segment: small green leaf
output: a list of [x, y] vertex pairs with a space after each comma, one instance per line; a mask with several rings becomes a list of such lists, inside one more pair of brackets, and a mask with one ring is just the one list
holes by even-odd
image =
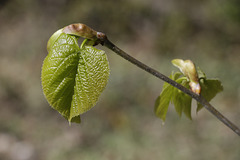
[[45, 59], [43, 64], [41, 77], [44, 94], [50, 105], [55, 109], [70, 122], [75, 122], [80, 123], [80, 114], [84, 113], [92, 108], [96, 103], [101, 93], [105, 87], [107, 83], [109, 75], [109, 66], [106, 54], [102, 51], [95, 48], [91, 46], [87, 46], [83, 45], [83, 47], [79, 49], [77, 38], [74, 36], [63, 33], [61, 28], [59, 31], [55, 32], [49, 40], [47, 48], [49, 53]]
[[181, 91], [176, 88], [174, 88], [172, 100], [173, 105], [174, 104], [176, 112], [178, 113], [180, 117], [181, 117], [184, 105], [183, 99], [184, 101], [184, 96], [181, 92]]
[[158, 117], [164, 121], [165, 121], [167, 112], [168, 110], [169, 104], [171, 100], [173, 92], [173, 86], [169, 85], [165, 85], [165, 86], [162, 91], [160, 95], [155, 102], [155, 113]]
[[175, 74], [173, 71], [172, 76], [169, 77], [175, 81], [180, 78], [180, 76], [184, 75], [183, 74], [179, 72], [175, 72]]
[[[192, 109], [191, 105], [192, 101], [192, 97], [190, 97], [190, 96], [186, 94], [181, 91], [183, 95], [182, 94], [183, 98], [182, 97], [183, 100], [182, 105], [184, 106], [183, 109], [183, 111], [186, 117], [187, 117], [191, 120], [192, 120], [191, 111], [191, 107]], [[185, 86], [183, 87], [190, 88], [190, 86], [186, 83], [182, 85]]]
[[[217, 79], [201, 79], [200, 82], [201, 87], [202, 91], [201, 89], [201, 94], [208, 102], [212, 100], [216, 95], [218, 93], [222, 91], [223, 91], [223, 87], [221, 83], [222, 82]], [[199, 103], [198, 102], [197, 108], [197, 112], [203, 108], [203, 106]]]
[[[171, 101], [174, 87], [167, 83], [164, 83], [163, 88], [161, 93], [158, 97], [155, 102], [155, 106], [154, 111], [157, 117], [158, 117], [163, 120], [163, 122], [165, 121], [166, 117], [166, 116], [170, 102]], [[182, 73], [178, 72], [174, 74], [172, 73], [170, 76], [171, 79], [175, 79], [175, 78], [177, 79], [181, 74]]]
[[[176, 88], [174, 88], [173, 94], [172, 101], [175, 107], [176, 112], [181, 116], [182, 114], [182, 112], [184, 112], [186, 116], [190, 119], [191, 119], [191, 103], [192, 99], [191, 97], [180, 90]], [[187, 79], [183, 77], [179, 79], [175, 82], [182, 84], [184, 87], [189, 88], [189, 86], [186, 80]]]

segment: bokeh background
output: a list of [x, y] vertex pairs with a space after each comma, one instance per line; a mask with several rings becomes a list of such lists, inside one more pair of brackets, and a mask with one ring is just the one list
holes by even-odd
[[148, 159], [183, 160], [189, 159], [196, 160], [207, 160], [211, 159], [226, 160], [240, 160], [240, 138], [203, 108], [197, 115], [195, 111], [195, 100], [193, 104], [193, 122], [184, 117], [179, 118], [171, 105], [164, 125], [153, 113], [154, 103], [161, 90], [163, 82], [136, 67], [118, 56], [106, 48], [98, 46], [98, 48], [106, 50], [110, 62], [111, 72], [109, 82], [98, 103], [92, 110], [82, 115], [82, 123], [69, 125], [64, 118], [49, 106], [42, 93], [40, 76], [42, 63], [47, 54], [46, 47], [48, 39], [56, 30], [72, 23], [81, 22], [107, 34], [110, 40], [139, 60], [167, 75], [173, 70], [178, 70], [171, 65], [171, 60], [175, 58], [191, 59], [210, 77], [217, 77], [221, 80], [225, 90], [211, 102], [221, 112], [240, 127], [240, 68], [240, 1], [236, 0], [142, 0], [41, 0], [0, 0], [0, 160], [76, 160], [80, 159], [89, 160], [144, 160]]

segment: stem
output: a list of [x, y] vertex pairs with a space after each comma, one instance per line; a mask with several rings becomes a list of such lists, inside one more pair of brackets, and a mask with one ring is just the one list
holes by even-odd
[[99, 37], [99, 39], [101, 42], [101, 44], [105, 46], [120, 56], [125, 59], [142, 69], [151, 74], [164, 81], [177, 88], [183, 92], [187, 94], [203, 105], [204, 107], [216, 117], [228, 127], [232, 130], [238, 135], [240, 136], [240, 130], [238, 127], [225, 117], [209, 103], [206, 99], [199, 95], [186, 88], [185, 87], [169, 78], [156, 70], [148, 66], [129, 55], [125, 52], [123, 51], [111, 42], [108, 39], [105, 35], [101, 37]]

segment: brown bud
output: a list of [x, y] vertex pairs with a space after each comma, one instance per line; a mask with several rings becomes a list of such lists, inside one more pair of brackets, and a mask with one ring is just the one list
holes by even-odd
[[70, 34], [82, 37], [88, 39], [96, 39], [97, 37], [97, 32], [86, 25], [81, 23], [76, 23], [78, 24], [72, 24], [67, 26], [63, 28], [63, 32], [67, 34]]

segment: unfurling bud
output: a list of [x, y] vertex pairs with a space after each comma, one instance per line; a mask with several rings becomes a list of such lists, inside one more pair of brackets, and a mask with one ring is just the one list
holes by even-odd
[[88, 39], [95, 40], [93, 39], [97, 39], [97, 33], [99, 32], [97, 32], [86, 25], [81, 23], [76, 23], [78, 24], [72, 24], [67, 26], [63, 28], [63, 31], [64, 33], [78, 36]]
[[173, 61], [172, 59], [172, 64], [180, 69], [180, 70], [190, 81], [189, 85], [192, 91], [197, 94], [200, 94], [201, 90], [201, 88], [199, 82], [198, 74], [196, 70], [196, 68], [194, 64], [191, 60], [187, 60], [183, 61], [182, 59], [174, 59]]

